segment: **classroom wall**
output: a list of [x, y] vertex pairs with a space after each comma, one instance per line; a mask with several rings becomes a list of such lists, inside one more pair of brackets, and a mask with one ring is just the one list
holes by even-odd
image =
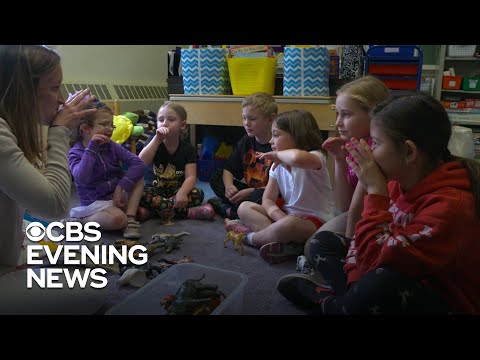
[[93, 82], [140, 83], [153, 83], [163, 86], [167, 86], [167, 53], [169, 49], [174, 49], [176, 45], [56, 45], [57, 50], [59, 51], [62, 58], [62, 63], [64, 82], [79, 82], [84, 83], [89, 81]]
[[[82, 83], [89, 82], [142, 83], [154, 83], [161, 86], [167, 86], [167, 54], [168, 50], [173, 49], [177, 46], [186, 46], [184, 45], [55, 45], [62, 57], [62, 63], [64, 82], [77, 82]], [[339, 45], [326, 45], [330, 49], [338, 49]]]

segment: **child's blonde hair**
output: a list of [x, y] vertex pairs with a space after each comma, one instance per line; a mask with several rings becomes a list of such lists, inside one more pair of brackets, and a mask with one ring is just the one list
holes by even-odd
[[257, 92], [245, 98], [242, 102], [242, 108], [245, 108], [247, 106], [252, 106], [257, 109], [259, 109], [263, 114], [267, 116], [273, 113], [276, 115], [278, 114], [278, 107], [273, 96], [266, 93], [261, 92]]
[[293, 110], [285, 112], [278, 115], [274, 121], [275, 126], [279, 129], [288, 133], [292, 136], [298, 149], [308, 151], [319, 150], [325, 152], [321, 147], [323, 140], [319, 127], [313, 115], [309, 111], [301, 110]]
[[[164, 108], [167, 107], [171, 108], [180, 118], [182, 121], [186, 121], [187, 119], [187, 113], [184, 107], [183, 106], [178, 104], [171, 101], [165, 101], [163, 105], [160, 107], [159, 112]], [[158, 120], [158, 115], [157, 118]]]
[[374, 76], [367, 75], [367, 76], [362, 77], [345, 84], [337, 90], [337, 96], [342, 95], [358, 102], [365, 110], [370, 111], [378, 103], [385, 100], [389, 95], [389, 90], [383, 82]]

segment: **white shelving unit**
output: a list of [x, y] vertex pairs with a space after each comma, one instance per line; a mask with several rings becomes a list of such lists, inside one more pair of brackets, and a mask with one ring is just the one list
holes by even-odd
[[449, 115], [450, 119], [451, 122], [457, 125], [459, 125], [476, 126], [474, 127], [480, 126], [480, 113], [457, 112], [451, 111], [447, 111]]
[[435, 64], [423, 64], [422, 69], [422, 76], [434, 77], [434, 81], [433, 96], [439, 100], [440, 100], [442, 87], [442, 81], [443, 73], [446, 51], [446, 45], [435, 45]]
[[440, 66], [439, 65], [427, 64], [423, 64], [422, 69], [422, 71], [436, 71], [440, 70]]
[[[474, 72], [480, 72], [480, 58], [471, 56], [467, 57], [459, 57], [445, 56], [443, 59], [443, 69], [454, 68], [456, 75], [467, 76]], [[462, 112], [458, 111], [449, 111], [449, 114], [451, 121], [459, 125], [480, 126], [480, 113]], [[445, 93], [462, 95], [467, 96], [471, 94], [473, 98], [480, 98], [480, 91], [452, 90], [441, 89], [441, 94], [445, 94]]]
[[[453, 94], [463, 95], [465, 94], [470, 95], [474, 98], [480, 98], [480, 91], [450, 90], [442, 89], [443, 75], [443, 71], [451, 67], [455, 69], [456, 75], [466, 76], [475, 69], [480, 73], [480, 58], [474, 57], [455, 57], [447, 56], [447, 45], [437, 45], [435, 50], [436, 54], [436, 59], [434, 64], [424, 64], [422, 68], [422, 76], [434, 77], [435, 81], [434, 85], [433, 96], [439, 100], [443, 99], [441, 95], [446, 93]], [[459, 125], [474, 126], [480, 126], [480, 113], [473, 113], [469, 111], [448, 111], [452, 122]]]

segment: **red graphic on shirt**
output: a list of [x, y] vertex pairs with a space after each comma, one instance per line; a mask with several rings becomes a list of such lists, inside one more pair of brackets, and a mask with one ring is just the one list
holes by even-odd
[[245, 169], [244, 175], [246, 182], [248, 186], [253, 188], [264, 187], [267, 185], [269, 176], [269, 171], [272, 161], [267, 159], [259, 160], [255, 157], [255, 152], [253, 149], [249, 149], [247, 153], [244, 154], [243, 162]]

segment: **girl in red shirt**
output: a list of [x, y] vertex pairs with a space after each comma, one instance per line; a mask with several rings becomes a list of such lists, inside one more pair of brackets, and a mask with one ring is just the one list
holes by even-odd
[[[356, 224], [354, 238], [350, 241], [346, 238], [330, 232], [320, 233], [324, 241], [337, 244], [338, 251], [322, 252], [322, 248], [312, 249], [313, 257], [323, 258], [315, 265], [326, 281], [321, 282], [306, 275], [288, 275], [279, 280], [277, 288], [286, 298], [312, 312], [326, 314], [391, 313], [457, 313], [480, 314], [480, 277], [477, 270], [480, 259], [480, 244], [476, 235], [480, 232], [480, 164], [473, 160], [452, 156], [447, 148], [452, 129], [447, 112], [437, 100], [428, 95], [421, 94], [392, 99], [380, 104], [373, 110], [370, 136], [373, 142], [373, 151], [364, 140], [353, 139], [345, 148], [352, 158], [347, 160], [367, 193], [361, 220]], [[348, 253], [339, 244], [349, 241]]]

